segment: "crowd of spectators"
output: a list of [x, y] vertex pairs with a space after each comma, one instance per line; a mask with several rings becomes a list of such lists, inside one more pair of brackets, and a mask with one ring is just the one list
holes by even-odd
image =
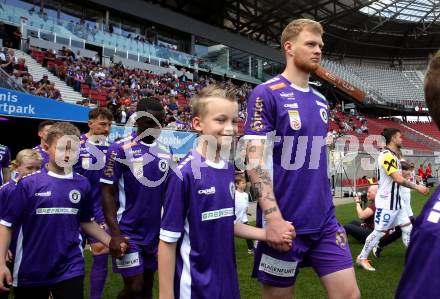
[[45, 97], [61, 101], [62, 100], [60, 91], [55, 87], [55, 83], [48, 80], [47, 74], [44, 74], [42, 78], [34, 78], [28, 71], [25, 58], [16, 58], [13, 48], [3, 48], [0, 52], [0, 66], [10, 77], [10, 82], [14, 85], [23, 88], [27, 92], [33, 95]]
[[[57, 52], [50, 49], [43, 51], [44, 56], [41, 60], [43, 65], [75, 90], [84, 94], [85, 89], [89, 90], [87, 97], [94, 93], [105, 95], [106, 103], [96, 103], [102, 106], [106, 106], [113, 112], [115, 119], [118, 123], [125, 123], [132, 113], [134, 113], [137, 101], [143, 96], [154, 96], [160, 99], [164, 105], [167, 112], [167, 122], [171, 128], [185, 130], [190, 128], [191, 117], [190, 113], [189, 100], [199, 90], [209, 84], [215, 83], [236, 89], [240, 107], [239, 116], [244, 120], [246, 116], [246, 99], [252, 89], [251, 85], [245, 83], [241, 85], [234, 84], [231, 80], [224, 78], [220, 81], [209, 75], [196, 76], [191, 81], [188, 72], [183, 69], [178, 70], [182, 75], [178, 76], [176, 67], [170, 66], [170, 72], [160, 75], [146, 70], [125, 68], [121, 63], [113, 63], [109, 66], [103, 66], [98, 59], [89, 59], [81, 56], [80, 52], [74, 53], [64, 47]], [[79, 104], [88, 105], [94, 99], [90, 96], [90, 100], [83, 101]]]
[[364, 134], [368, 134], [368, 122], [364, 115], [363, 116], [360, 112], [353, 108], [346, 110], [342, 109], [342, 105], [337, 102], [331, 107], [329, 120], [336, 125], [330, 130], [334, 138], [345, 135], [355, 133], [360, 135]]

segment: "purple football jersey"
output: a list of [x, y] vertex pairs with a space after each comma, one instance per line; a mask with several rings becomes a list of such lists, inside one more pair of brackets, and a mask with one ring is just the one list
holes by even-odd
[[80, 148], [79, 159], [73, 168], [76, 172], [84, 176], [89, 180], [91, 187], [91, 191], [90, 196], [94, 206], [94, 215], [95, 221], [99, 224], [105, 223], [101, 200], [101, 191], [100, 180], [105, 164], [105, 159], [109, 145], [108, 141], [104, 141], [100, 143], [95, 143], [89, 140], [84, 133], [80, 138]]
[[110, 146], [107, 153], [106, 164], [100, 182], [107, 184], [117, 184], [118, 188], [118, 192], [119, 208], [117, 212], [117, 218], [121, 232], [125, 235], [129, 237], [132, 242], [145, 245], [152, 245], [157, 244], [159, 235], [161, 207], [161, 198], [164, 187], [164, 183], [169, 167], [169, 155], [162, 151], [156, 143], [150, 145], [140, 141], [136, 141], [136, 134], [133, 135], [119, 141]]
[[161, 240], [168, 242], [177, 242], [175, 279], [174, 280], [175, 298], [240, 298], [235, 260], [234, 241], [234, 195], [235, 191], [234, 182], [234, 167], [223, 160], [216, 164], [204, 160], [194, 149], [181, 162], [178, 167], [181, 171], [183, 180], [172, 171], [167, 180], [164, 202], [164, 212], [162, 220], [160, 236]]
[[435, 299], [440, 297], [440, 293], [437, 287], [440, 283], [440, 192], [440, 188], [437, 189], [425, 205], [420, 215], [417, 217], [411, 233], [410, 241], [406, 256], [406, 260], [405, 267], [395, 297], [399, 299], [414, 298]]
[[81, 244], [80, 227], [80, 222], [88, 222], [93, 220], [93, 205], [89, 199], [90, 185], [87, 179], [76, 173], [71, 173], [67, 175], [58, 175], [43, 169], [21, 179], [13, 193], [8, 199], [0, 224], [18, 230], [18, 237], [15, 254], [13, 280], [13, 285], [17, 287], [29, 287], [50, 285], [62, 281], [84, 274], [84, 262]]
[[10, 151], [8, 147], [0, 144], [0, 185], [4, 183], [3, 180], [3, 175], [2, 168], [8, 168], [10, 164], [11, 160], [11, 156]]
[[46, 164], [48, 163], [49, 159], [48, 153], [43, 149], [41, 145], [40, 145], [33, 147], [33, 150], [36, 150], [41, 156], [43, 158], [41, 166], [41, 169], [45, 168]]
[[[296, 86], [280, 75], [262, 84], [258, 85], [253, 91], [248, 101], [245, 129], [245, 139], [266, 139], [273, 142], [273, 152], [266, 164], [272, 176], [274, 192], [280, 209], [285, 219], [292, 222], [298, 234], [306, 234], [319, 232], [328, 219], [333, 215], [334, 211], [331, 192], [327, 172], [327, 161], [325, 140], [328, 130], [328, 103], [322, 95], [311, 87], [303, 88]], [[262, 223], [261, 211], [257, 222]], [[274, 134], [273, 139], [269, 133]]]
[[[0, 219], [2, 219], [2, 214], [4, 213], [6, 205], [7, 205], [6, 201], [11, 198], [14, 198], [9, 196], [15, 190], [17, 182], [15, 180], [11, 179], [9, 181], [4, 184], [0, 187]], [[17, 231], [14, 231], [12, 237], [9, 248], [13, 254], [15, 251], [16, 243], [18, 234]]]

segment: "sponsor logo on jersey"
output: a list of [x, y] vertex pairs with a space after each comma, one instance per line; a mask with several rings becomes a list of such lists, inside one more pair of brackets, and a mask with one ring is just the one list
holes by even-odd
[[140, 261], [139, 254], [138, 252], [132, 252], [134, 253], [129, 253], [120, 258], [116, 258], [116, 264], [117, 268], [122, 269], [126, 268], [130, 268], [135, 267], [140, 265]]
[[327, 124], [328, 122], [328, 117], [327, 112], [325, 108], [321, 108], [319, 113], [320, 113], [321, 118], [323, 121], [323, 122]]
[[284, 108], [296, 109], [298, 108], [298, 104], [296, 103], [292, 103], [290, 104], [284, 104], [284, 106], [283, 104]]
[[294, 92], [281, 92], [279, 95], [282, 97], [291, 99], [291, 100], [295, 99], [295, 97]]
[[375, 216], [375, 223], [378, 224], [380, 223], [381, 216], [382, 212], [382, 210], [383, 209], [380, 208], [376, 209]]
[[273, 91], [286, 87], [286, 84], [282, 82], [269, 86], [269, 88]]
[[215, 186], [213, 186], [207, 189], [204, 189], [198, 190], [198, 194], [201, 195], [210, 195], [215, 194], [216, 191]]
[[226, 217], [234, 216], [234, 210], [231, 206], [231, 208], [227, 208], [216, 210], [204, 212], [202, 214], [202, 221], [206, 221], [218, 219]]
[[50, 197], [51, 195], [51, 191], [45, 191], [47, 192], [43, 192], [35, 193], [35, 196], [42, 197]]
[[74, 189], [69, 192], [69, 199], [72, 203], [76, 204], [77, 203], [81, 200], [81, 194], [79, 190]]
[[264, 107], [263, 100], [261, 97], [257, 97], [254, 106], [254, 111], [252, 116], [251, 117], [251, 123], [250, 125], [252, 130], [257, 132], [261, 131], [264, 127], [262, 115], [263, 107]]
[[277, 259], [265, 254], [263, 254], [261, 258], [259, 266], [259, 270], [275, 276], [282, 277], [294, 277], [295, 275], [298, 262], [285, 261]]
[[301, 126], [301, 121], [300, 117], [299, 112], [298, 110], [288, 110], [289, 117], [290, 123], [290, 125], [293, 130], [300, 130]]
[[137, 178], [142, 178], [143, 176], [143, 162], [142, 158], [134, 158], [132, 161], [132, 167], [133, 175]]
[[138, 150], [131, 150], [130, 149], [129, 154], [137, 155], [138, 154], [142, 154], [142, 150], [140, 149], [136, 149]]
[[36, 209], [36, 214], [39, 215], [57, 215], [55, 214], [62, 215], [75, 215], [77, 214], [79, 210], [76, 208], [75, 208], [55, 207], [53, 208], [40, 208]]

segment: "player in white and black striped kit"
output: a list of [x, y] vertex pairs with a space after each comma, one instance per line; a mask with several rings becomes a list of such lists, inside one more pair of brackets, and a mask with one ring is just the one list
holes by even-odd
[[409, 181], [402, 176], [402, 171], [400, 161], [400, 149], [402, 145], [402, 137], [400, 131], [395, 128], [385, 128], [382, 133], [386, 142], [386, 148], [378, 155], [379, 177], [379, 188], [375, 200], [376, 209], [375, 214], [375, 227], [373, 231], [367, 238], [364, 246], [360, 254], [357, 258], [356, 263], [367, 271], [375, 271], [367, 259], [369, 254], [373, 248], [386, 233], [390, 229], [400, 225], [402, 233], [402, 240], [405, 246], [408, 247], [412, 225], [405, 209], [401, 201], [401, 188], [405, 187], [416, 190], [423, 194], [427, 194], [430, 190], [424, 186], [418, 185]]

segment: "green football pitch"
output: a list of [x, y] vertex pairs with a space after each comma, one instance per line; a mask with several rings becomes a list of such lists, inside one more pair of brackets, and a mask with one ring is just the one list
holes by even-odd
[[[403, 267], [405, 255], [405, 249], [401, 241], [396, 241], [384, 250], [380, 259], [375, 259], [371, 253], [370, 257], [373, 265], [376, 269], [376, 272], [368, 272], [357, 267], [355, 268], [357, 281], [361, 292], [362, 298], [380, 299], [394, 298], [395, 291], [398, 284]], [[236, 245], [237, 267], [241, 294], [241, 298], [246, 299], [260, 298], [260, 288], [258, 283], [250, 277], [253, 261], [253, 257], [248, 255], [246, 245], [244, 240], [236, 239]], [[295, 289], [295, 298], [315, 299], [322, 298], [326, 298], [326, 293], [315, 273], [309, 268], [303, 268], [300, 272]], [[104, 293], [103, 298], [108, 299], [114, 299], [119, 290], [122, 288], [122, 280], [118, 275], [114, 274], [110, 270]], [[353, 202], [348, 204], [340, 205], [336, 207], [337, 218], [343, 224], [355, 218], [355, 207]], [[421, 196], [413, 192], [412, 205], [415, 214], [418, 215], [428, 197]], [[349, 237], [349, 242], [353, 258], [362, 250], [362, 245], [355, 240]], [[89, 252], [85, 252], [87, 273], [90, 273], [91, 256]], [[86, 297], [88, 299], [88, 289], [89, 285], [87, 276], [85, 281]], [[155, 293], [154, 298], [157, 298], [157, 281], [155, 281]]]

